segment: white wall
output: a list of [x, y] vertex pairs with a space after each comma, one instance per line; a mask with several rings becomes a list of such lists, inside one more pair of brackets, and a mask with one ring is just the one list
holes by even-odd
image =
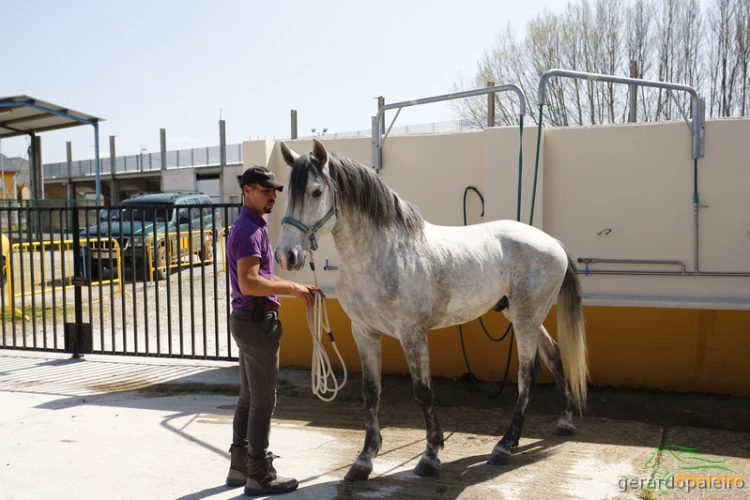
[[[679, 260], [684, 262], [688, 271], [694, 271], [693, 165], [689, 130], [683, 121], [666, 123], [543, 129], [533, 224], [564, 242], [574, 257]], [[468, 185], [478, 188], [485, 198], [485, 216], [480, 218], [481, 204], [473, 191], [467, 195], [468, 224], [503, 218], [515, 219], [518, 187], [518, 127], [499, 127], [482, 131], [388, 137], [384, 147], [383, 180], [404, 198], [415, 203], [429, 222], [450, 225], [463, 225], [463, 195]], [[750, 140], [750, 118], [707, 121], [705, 157], [698, 162], [698, 188], [702, 203], [709, 206], [700, 210], [700, 271], [750, 272]], [[750, 277], [588, 275], [581, 278], [587, 303], [750, 309]], [[253, 141], [244, 143], [244, 165], [265, 164], [285, 181], [290, 171], [278, 154], [278, 145], [269, 141]], [[528, 223], [532, 196], [537, 128], [528, 126], [524, 131], [522, 207], [521, 221]], [[371, 161], [371, 138], [324, 138], [325, 146], [369, 165]], [[322, 238], [316, 256], [319, 283], [332, 295], [336, 271], [321, 271], [326, 259], [336, 266], [336, 252], [330, 236]], [[271, 241], [277, 239], [286, 204], [283, 194], [269, 220]], [[590, 269], [676, 270], [669, 266], [599, 264]], [[311, 150], [313, 141], [305, 139], [286, 143], [301, 155]], [[292, 275], [278, 273], [293, 279], [311, 282], [312, 276], [308, 270]]]

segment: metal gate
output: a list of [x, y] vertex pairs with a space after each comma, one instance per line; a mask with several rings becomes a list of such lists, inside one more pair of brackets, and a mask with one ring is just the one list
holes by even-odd
[[226, 236], [239, 211], [237, 205], [204, 203], [180, 205], [157, 204], [110, 207], [76, 206], [64, 200], [52, 201], [23, 204], [14, 201], [0, 208], [0, 237], [2, 241], [2, 267], [0, 305], [3, 314], [0, 348], [68, 352], [75, 357], [87, 353], [228, 360], [236, 358], [228, 325], [230, 309], [230, 285], [224, 257]]

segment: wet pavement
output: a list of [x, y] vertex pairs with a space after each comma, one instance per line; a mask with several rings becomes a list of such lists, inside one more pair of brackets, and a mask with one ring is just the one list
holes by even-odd
[[[507, 466], [490, 466], [485, 461], [509, 422], [516, 395], [515, 384], [508, 384], [498, 399], [488, 399], [463, 380], [436, 379], [438, 413], [446, 439], [439, 476], [428, 478], [416, 476], [412, 471], [425, 447], [423, 416], [412, 398], [409, 377], [384, 376], [380, 418], [384, 443], [368, 482], [348, 483], [343, 478], [360, 449], [364, 438], [364, 409], [359, 392], [361, 380], [356, 372], [333, 403], [320, 402], [310, 391], [309, 370], [282, 370], [279, 398], [270, 440], [280, 475], [295, 476], [301, 482], [298, 491], [278, 498], [323, 499], [505, 499], [748, 498], [749, 487], [697, 488], [702, 478], [750, 479], [750, 401], [744, 398], [591, 388], [588, 413], [576, 420], [577, 435], [559, 440], [551, 434], [560, 406], [554, 387], [541, 384], [532, 395], [518, 451]], [[83, 360], [71, 360], [67, 354], [0, 350], [0, 499], [218, 499], [245, 498], [242, 489], [225, 487], [233, 410], [237, 392], [236, 365], [224, 362], [87, 355]], [[679, 485], [691, 473], [699, 482]]]

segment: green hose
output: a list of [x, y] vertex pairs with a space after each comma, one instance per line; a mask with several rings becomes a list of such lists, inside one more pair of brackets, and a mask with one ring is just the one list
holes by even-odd
[[[463, 335], [462, 325], [458, 325], [463, 355], [468, 372], [472, 382], [481, 394], [489, 398], [495, 398], [501, 394], [506, 384], [512, 355], [514, 335], [511, 322], [502, 336], [498, 338], [491, 337], [480, 316], [479, 320], [480, 325], [486, 336], [493, 342], [499, 342], [505, 339], [510, 331], [511, 334], [507, 359], [504, 373], [500, 388], [496, 392], [492, 393], [485, 392], [479, 384], [472, 371], [466, 352]], [[517, 221], [520, 221], [521, 217], [522, 182], [523, 172], [523, 115], [521, 115], [519, 121], [519, 163], [518, 186]], [[464, 226], [467, 226], [466, 201], [467, 195], [469, 190], [473, 190], [480, 197], [482, 204], [482, 209], [481, 216], [484, 216], [484, 198], [477, 188], [473, 186], [469, 186], [464, 190], [463, 205], [463, 216]], [[539, 149], [537, 145], [537, 169], [538, 167], [538, 153]], [[536, 173], [535, 175], [535, 187], [536, 185]]]
[[536, 152], [535, 168], [533, 185], [532, 196], [531, 208], [530, 212], [529, 225], [533, 225], [533, 219], [536, 193], [537, 189], [537, 182], [539, 162], [540, 158], [540, 149], [542, 129], [543, 113], [543, 104], [539, 104], [539, 115], [538, 128]]
[[699, 203], [698, 185], [697, 158], [695, 158], [694, 161], [694, 193], [693, 202], [695, 203]]
[[523, 125], [524, 119], [523, 115], [520, 115], [519, 126], [520, 126], [519, 153], [519, 166], [518, 183], [517, 206], [517, 221], [520, 221], [521, 215], [522, 182], [523, 170]]

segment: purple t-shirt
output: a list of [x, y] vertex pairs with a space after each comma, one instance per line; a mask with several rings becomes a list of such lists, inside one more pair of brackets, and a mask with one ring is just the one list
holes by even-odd
[[[273, 251], [267, 233], [267, 221], [253, 210], [243, 206], [237, 219], [232, 226], [227, 242], [227, 247], [226, 251], [231, 284], [231, 304], [232, 308], [244, 307], [255, 302], [255, 297], [242, 294], [237, 277], [237, 260], [250, 256], [256, 256], [261, 258], [259, 275], [270, 280], [274, 280], [274, 260]], [[276, 295], [266, 296], [265, 299], [280, 306], [280, 301]]]

